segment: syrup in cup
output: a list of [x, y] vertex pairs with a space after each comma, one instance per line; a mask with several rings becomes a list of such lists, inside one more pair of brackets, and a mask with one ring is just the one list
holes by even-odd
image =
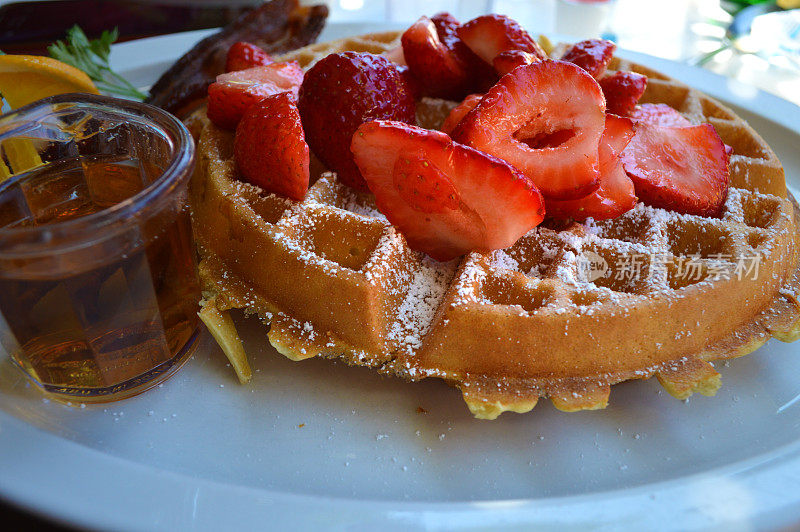
[[0, 117], [0, 173], [8, 177], [0, 185], [0, 343], [16, 365], [43, 390], [65, 401], [102, 402], [126, 398], [156, 385], [175, 372], [190, 355], [197, 335], [199, 291], [187, 200], [187, 187], [194, 163], [194, 143], [181, 121], [154, 106], [119, 99], [85, 94], [65, 94], [43, 99]]

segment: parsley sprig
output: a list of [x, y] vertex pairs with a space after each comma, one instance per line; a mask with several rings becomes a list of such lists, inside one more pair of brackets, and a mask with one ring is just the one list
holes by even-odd
[[100, 91], [140, 100], [147, 98], [147, 94], [140, 91], [124, 78], [112, 70], [109, 61], [111, 46], [118, 38], [118, 30], [104, 31], [99, 38], [90, 40], [79, 26], [75, 25], [67, 31], [66, 39], [58, 41], [48, 47], [48, 51], [51, 57], [75, 67], [85, 72], [94, 82]]

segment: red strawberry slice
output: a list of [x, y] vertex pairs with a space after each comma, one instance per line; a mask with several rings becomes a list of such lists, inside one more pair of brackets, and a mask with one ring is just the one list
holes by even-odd
[[605, 103], [599, 84], [582, 69], [572, 64], [558, 61], [545, 61], [519, 67], [502, 78], [460, 122], [452, 134], [454, 140], [503, 159], [517, 168], [533, 181], [546, 197], [557, 199], [576, 199], [592, 192], [598, 185], [598, 144], [605, 125]]
[[423, 94], [436, 97], [450, 98], [459, 92], [466, 81], [467, 75], [465, 66], [439, 38], [436, 27], [428, 17], [423, 16], [403, 33], [401, 40], [404, 58], [409, 66], [410, 71], [420, 82]]
[[599, 84], [606, 98], [608, 112], [623, 116], [627, 116], [631, 114], [645, 90], [647, 82], [647, 77], [641, 74], [628, 71], [618, 71], [614, 73], [606, 75], [599, 80]]
[[422, 89], [420, 84], [411, 72], [405, 60], [402, 46], [399, 45], [381, 54], [379, 54], [398, 66], [398, 69], [407, 81], [410, 87], [415, 99], [419, 99], [422, 95]]
[[514, 20], [504, 15], [491, 14], [478, 17], [466, 23], [457, 29], [458, 36], [471, 50], [488, 64], [492, 65], [495, 57], [504, 52], [515, 50], [526, 52], [542, 60], [546, 59], [547, 55], [531, 35], [527, 32]]
[[241, 41], [233, 44], [228, 51], [226, 61], [225, 72], [232, 72], [269, 64], [274, 62], [270, 55], [257, 45], [245, 41]]
[[613, 56], [616, 46], [613, 42], [602, 39], [589, 39], [573, 44], [565, 53], [560, 60], [573, 63], [579, 66], [588, 72], [596, 79], [600, 79], [605, 72], [607, 66]]
[[440, 39], [449, 46], [454, 45], [457, 41], [461, 42], [457, 34], [457, 29], [462, 25], [454, 16], [448, 12], [439, 12], [431, 17], [431, 20], [437, 28], [437, 32]]
[[398, 70], [407, 83], [408, 89], [415, 101], [419, 99], [423, 96], [423, 91], [419, 81], [417, 79], [411, 72], [408, 66], [402, 65], [397, 65]]
[[520, 50], [508, 50], [500, 53], [494, 57], [492, 64], [496, 72], [502, 76], [508, 73], [516, 67], [542, 61], [541, 58], [531, 53]]
[[452, 109], [440, 128], [440, 131], [450, 135], [455, 128], [467, 113], [474, 109], [483, 97], [483, 94], [471, 94], [464, 99], [458, 106]]
[[403, 56], [413, 76], [418, 80], [423, 95], [448, 99], [460, 99], [470, 92], [484, 90], [493, 84], [496, 78], [492, 69], [472, 53], [456, 34], [456, 30], [460, 25], [457, 20], [447, 13], [440, 13], [430, 19], [424, 16], [405, 31], [401, 38]]
[[450, 260], [472, 250], [483, 251], [508, 247], [524, 234], [540, 223], [544, 216], [543, 201], [535, 186], [517, 170], [503, 161], [452, 141], [446, 134], [390, 121], [375, 121], [361, 125], [353, 137], [351, 148], [357, 163], [375, 196], [377, 206], [390, 222], [401, 231], [412, 248], [424, 252], [439, 261]]
[[353, 134], [362, 123], [378, 119], [384, 119], [415, 123], [416, 103], [409, 84], [397, 65], [384, 57], [368, 53], [344, 52], [328, 55], [319, 61], [307, 72], [299, 94], [298, 106], [309, 146], [314, 153], [328, 168], [337, 172], [342, 181], [352, 187], [367, 191], [367, 186], [350, 152], [350, 144]]
[[643, 122], [654, 125], [679, 127], [692, 126], [691, 122], [687, 119], [675, 109], [666, 104], [653, 104], [645, 103], [637, 107], [631, 112], [630, 117], [637, 122]]
[[485, 92], [499, 79], [492, 67], [475, 54], [461, 39], [458, 35], [458, 30], [461, 26], [460, 22], [448, 12], [441, 12], [434, 15], [431, 19], [435, 26], [440, 39], [466, 67], [467, 75], [464, 91], [468, 92]]
[[605, 129], [600, 141], [599, 150], [600, 185], [598, 189], [584, 198], [564, 201], [546, 200], [547, 215], [559, 218], [570, 218], [581, 221], [590, 218], [597, 220], [614, 218], [634, 207], [637, 201], [632, 180], [626, 175], [620, 160], [620, 154], [630, 141], [634, 134], [633, 123], [630, 119], [611, 114], [606, 115]]
[[208, 90], [208, 118], [221, 128], [234, 129], [247, 108], [254, 103], [268, 96], [288, 91], [296, 96], [303, 79], [303, 72], [296, 60], [284, 63], [275, 63], [234, 72], [218, 75], [215, 83], [211, 84]]
[[636, 127], [636, 134], [623, 152], [621, 158], [624, 169], [633, 181], [637, 195], [644, 203], [682, 213], [706, 216], [717, 216], [726, 200], [729, 180], [729, 158], [723, 143], [711, 124], [677, 127], [664, 126], [646, 122], [639, 122]]
[[297, 109], [294, 95], [285, 92], [267, 97], [249, 107], [236, 128], [234, 147], [234, 154], [236, 163], [243, 180], [260, 187], [266, 191], [284, 196], [294, 200], [302, 200], [309, 186], [309, 148], [305, 141], [299, 113]]
[[[665, 104], [643, 104], [635, 108], [631, 114], [631, 118], [638, 122], [645, 122], [658, 125], [678, 127], [686, 127], [693, 124], [676, 110]], [[725, 149], [728, 156], [733, 155], [733, 148], [725, 143]]]

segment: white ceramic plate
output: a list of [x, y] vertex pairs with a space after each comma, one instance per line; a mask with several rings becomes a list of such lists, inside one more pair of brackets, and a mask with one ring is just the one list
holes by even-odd
[[[17, 504], [76, 525], [117, 530], [185, 529], [208, 530], [285, 525], [357, 529], [458, 528], [490, 526], [603, 528], [618, 525], [634, 528], [771, 528], [799, 523], [800, 512], [800, 347], [772, 341], [753, 355], [719, 366], [725, 383], [715, 398], [695, 397], [683, 403], [668, 396], [655, 381], [624, 383], [613, 388], [610, 407], [599, 412], [561, 413], [544, 400], [529, 415], [506, 414], [493, 423], [472, 419], [457, 391], [434, 379], [413, 385], [322, 359], [291, 363], [268, 346], [264, 329], [256, 320], [240, 318], [241, 332], [256, 372], [251, 385], [240, 386], [220, 351], [206, 335], [193, 359], [173, 379], [145, 394], [117, 404], [71, 408], [47, 401], [5, 360], [0, 361], [0, 495]], [[800, 184], [800, 110], [792, 104], [697, 69], [641, 55], [626, 54], [728, 102], [763, 135], [781, 156], [791, 186]], [[119, 45], [113, 58], [121, 71], [145, 86], [204, 32], [196, 32]], [[331, 26], [322, 38], [376, 28]]]

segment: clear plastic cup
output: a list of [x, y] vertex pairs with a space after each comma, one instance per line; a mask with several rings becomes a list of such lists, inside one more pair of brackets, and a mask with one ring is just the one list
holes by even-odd
[[140, 392], [168, 378], [190, 356], [197, 335], [199, 291], [186, 192], [194, 163], [194, 143], [185, 126], [175, 117], [155, 107], [136, 102], [86, 94], [66, 94], [43, 99], [0, 117], [0, 198], [0, 343], [12, 360], [28, 377], [45, 391], [68, 401], [99, 402], [120, 399]]

